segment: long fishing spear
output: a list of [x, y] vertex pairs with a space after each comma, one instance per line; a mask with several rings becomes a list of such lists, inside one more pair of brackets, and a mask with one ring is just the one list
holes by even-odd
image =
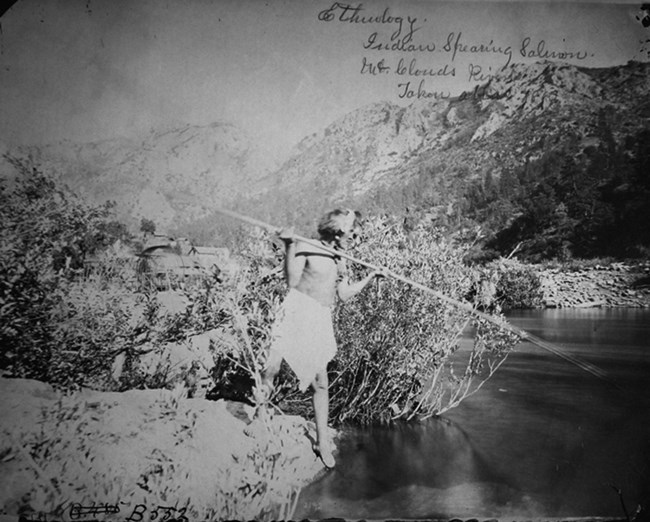
[[[545, 350], [550, 352], [598, 378], [610, 382], [606, 372], [600, 368], [565, 352], [563, 349], [540, 338], [499, 318], [495, 317], [476, 309], [470, 304], [452, 298], [442, 293], [390, 270], [354, 257], [348, 253], [325, 246], [321, 242], [294, 234], [295, 239], [318, 248], [324, 251], [377, 271], [381, 271], [384, 275], [414, 287], [472, 315], [492, 323], [540, 347]], [[233, 218], [268, 231], [274, 234], [279, 232], [281, 228], [229, 210], [217, 208], [216, 212]]]

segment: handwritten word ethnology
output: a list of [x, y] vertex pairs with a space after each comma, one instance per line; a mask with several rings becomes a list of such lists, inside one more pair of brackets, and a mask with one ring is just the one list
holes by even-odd
[[394, 30], [390, 35], [388, 41], [379, 41], [378, 32], [374, 32], [368, 37], [368, 41], [364, 44], [364, 48], [374, 50], [414, 52], [435, 51], [435, 44], [426, 45], [422, 44], [416, 45], [412, 43], [413, 36], [419, 28], [415, 27], [418, 18], [409, 16], [404, 17], [392, 15], [388, 6], [380, 15], [373, 15], [361, 14], [364, 10], [363, 4], [352, 5], [335, 2], [328, 8], [318, 14], [319, 21], [330, 22], [335, 21], [354, 24], [379, 24], [393, 26]]

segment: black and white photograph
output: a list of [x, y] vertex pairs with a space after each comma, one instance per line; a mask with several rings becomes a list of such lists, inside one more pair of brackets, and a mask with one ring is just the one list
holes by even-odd
[[650, 4], [604, 0], [9, 0], [0, 7], [0, 522], [171, 522], [317, 520], [424, 520], [452, 522], [649, 522], [650, 513]]

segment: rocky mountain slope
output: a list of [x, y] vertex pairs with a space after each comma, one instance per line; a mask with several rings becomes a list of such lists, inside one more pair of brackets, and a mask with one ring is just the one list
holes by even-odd
[[[544, 62], [530, 65], [516, 64], [501, 72], [484, 85], [457, 98], [415, 103], [405, 108], [389, 103], [377, 103], [358, 109], [317, 134], [307, 137], [297, 146], [292, 158], [266, 180], [277, 181], [262, 199], [257, 199], [249, 207], [291, 222], [307, 222], [305, 213], [313, 214], [337, 204], [353, 205], [369, 211], [396, 212], [419, 210], [442, 224], [489, 223], [494, 234], [508, 227], [525, 212], [526, 198], [533, 196], [543, 184], [552, 184], [554, 209], [564, 202], [571, 219], [578, 219], [585, 201], [565, 201], [560, 193], [568, 190], [585, 194], [584, 198], [597, 199], [609, 181], [617, 186], [638, 183], [647, 158], [647, 134], [650, 130], [650, 63], [631, 62], [623, 66], [601, 69], [586, 69], [564, 64]], [[541, 227], [548, 216], [537, 217]]]
[[63, 142], [42, 147], [28, 146], [10, 150], [10, 155], [29, 159], [29, 163], [46, 173], [52, 173], [75, 192], [93, 202], [100, 203], [110, 200], [117, 202], [118, 216], [133, 226], [139, 224], [141, 217], [153, 220], [162, 231], [181, 221], [197, 219], [219, 203], [234, 197], [241, 188], [267, 172], [271, 167], [244, 132], [231, 124], [214, 123], [203, 127], [195, 126], [152, 132], [141, 140], [116, 139], [92, 143], [80, 143]]
[[[62, 143], [47, 147], [26, 147], [10, 153], [29, 158], [45, 170], [55, 170], [70, 187], [96, 201], [115, 199], [122, 215], [137, 225], [142, 217], [153, 220], [160, 229], [209, 239], [224, 219], [211, 213], [215, 205], [225, 205], [260, 218], [312, 229], [314, 217], [335, 205], [353, 206], [367, 212], [406, 212], [457, 228], [481, 226], [499, 250], [506, 250], [523, 241], [551, 256], [572, 249], [579, 255], [594, 255], [605, 247], [617, 227], [632, 230], [624, 245], [650, 244], [630, 216], [650, 217], [650, 185], [642, 175], [650, 166], [647, 142], [650, 136], [650, 64], [635, 62], [605, 69], [586, 69], [551, 61], [527, 65], [515, 63], [475, 90], [455, 98], [432, 101], [419, 100], [406, 107], [379, 101], [351, 112], [318, 133], [303, 138], [280, 169], [273, 169], [242, 131], [231, 125], [221, 124], [154, 132], [139, 142], [116, 140], [86, 144]], [[535, 236], [555, 238], [549, 254], [547, 245], [533, 246]], [[597, 243], [581, 244], [575, 236], [600, 238]]]
[[566, 65], [545, 62], [531, 65], [516, 64], [502, 72], [481, 88], [455, 99], [419, 102], [404, 108], [390, 103], [376, 103], [362, 108], [333, 123], [320, 133], [305, 138], [296, 148], [293, 156], [274, 176], [281, 186], [301, 186], [309, 188], [327, 185], [332, 199], [352, 197], [369, 193], [379, 183], [398, 186], [424, 169], [431, 168], [456, 177], [460, 167], [469, 168], [468, 178], [478, 177], [488, 171], [497, 177], [506, 168], [533, 160], [552, 142], [569, 138], [581, 140], [583, 146], [599, 146], [595, 131], [599, 113], [603, 110], [614, 111], [620, 124], [614, 130], [615, 138], [622, 139], [625, 132], [646, 128], [649, 112], [650, 64], [631, 63], [621, 67], [599, 70], [588, 70]]

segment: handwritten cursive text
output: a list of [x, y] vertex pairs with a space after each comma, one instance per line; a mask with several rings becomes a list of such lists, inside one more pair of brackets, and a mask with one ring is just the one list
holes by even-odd
[[451, 54], [452, 63], [456, 58], [458, 53], [483, 54], [491, 54], [502, 55], [507, 59], [503, 67], [505, 68], [511, 63], [512, 57], [512, 46], [503, 47], [495, 44], [492, 38], [489, 43], [471, 44], [465, 43], [462, 39], [462, 31], [457, 32], [459, 33], [451, 32], [448, 34], [446, 42], [441, 49]]
[[452, 95], [447, 91], [432, 91], [425, 88], [425, 81], [423, 78], [416, 87], [418, 88], [413, 88], [410, 81], [405, 83], [398, 84], [398, 89], [402, 90], [398, 94], [399, 99], [445, 99], [450, 97]]
[[[364, 9], [361, 3], [356, 6], [335, 2], [329, 8], [322, 11], [318, 14], [318, 20], [328, 22], [336, 20], [340, 22], [359, 24], [389, 24], [398, 26], [391, 35], [389, 39], [394, 40], [399, 38], [405, 30], [412, 35], [415, 29], [416, 18], [410, 16], [404, 17], [391, 15], [389, 6], [385, 8], [381, 15], [360, 15]], [[408, 30], [403, 26], [408, 24]]]
[[583, 60], [588, 57], [588, 52], [584, 51], [563, 51], [547, 49], [545, 40], [540, 40], [536, 46], [531, 45], [531, 37], [525, 37], [521, 43], [520, 52], [521, 56], [529, 58], [554, 59], [564, 60], [571, 59]]

